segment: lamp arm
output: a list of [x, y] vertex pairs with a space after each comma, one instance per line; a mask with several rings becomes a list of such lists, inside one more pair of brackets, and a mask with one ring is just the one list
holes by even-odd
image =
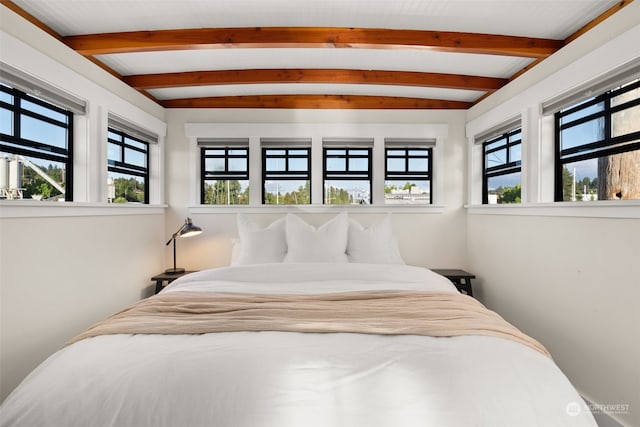
[[185, 226], [184, 224], [180, 226], [180, 227], [172, 236], [167, 242], [166, 245], [167, 246], [178, 237], [180, 232], [185, 228]]
[[166, 246], [167, 246], [173, 241], [175, 241], [176, 237], [177, 237], [179, 232], [177, 232], [173, 234], [171, 238], [167, 241]]

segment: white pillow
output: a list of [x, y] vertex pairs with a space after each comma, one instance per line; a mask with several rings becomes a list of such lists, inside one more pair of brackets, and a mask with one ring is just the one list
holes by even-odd
[[349, 262], [387, 264], [405, 264], [400, 254], [397, 241], [393, 236], [392, 230], [391, 215], [389, 214], [378, 224], [370, 226], [366, 228], [356, 221], [352, 219], [349, 220], [347, 253]]
[[286, 231], [286, 218], [284, 217], [275, 221], [264, 229], [243, 214], [237, 214], [237, 222], [239, 237], [239, 242], [235, 245], [234, 251], [238, 253], [233, 254], [231, 265], [259, 264], [263, 263], [282, 262], [287, 252]]
[[317, 228], [310, 225], [296, 215], [292, 214], [288, 214], [286, 218], [286, 235], [288, 251], [284, 262], [348, 262], [346, 251], [348, 232], [348, 219], [347, 214], [343, 212], [321, 226]]

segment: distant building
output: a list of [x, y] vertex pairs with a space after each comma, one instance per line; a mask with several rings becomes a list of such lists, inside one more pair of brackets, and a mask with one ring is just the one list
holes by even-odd
[[393, 189], [388, 193], [385, 194], [385, 204], [397, 204], [418, 203], [422, 203], [426, 204], [430, 203], [430, 195], [429, 191], [422, 190], [418, 187], [414, 185], [408, 189]]

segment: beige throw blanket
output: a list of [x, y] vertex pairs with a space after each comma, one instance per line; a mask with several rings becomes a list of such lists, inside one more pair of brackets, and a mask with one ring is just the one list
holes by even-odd
[[487, 309], [475, 299], [461, 294], [406, 291], [368, 291], [305, 295], [238, 294], [232, 293], [176, 292], [157, 295], [146, 299], [94, 326], [72, 340], [69, 344], [86, 338], [108, 334], [200, 334], [216, 332], [257, 331], [272, 331], [330, 333], [406, 334], [444, 337], [467, 335], [482, 335], [506, 338], [526, 345], [548, 356], [547, 350], [539, 343], [521, 332], [494, 312]]

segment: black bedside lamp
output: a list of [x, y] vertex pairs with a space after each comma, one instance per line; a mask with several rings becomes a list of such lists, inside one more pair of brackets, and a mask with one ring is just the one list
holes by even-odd
[[165, 273], [174, 274], [183, 273], [185, 269], [176, 267], [176, 239], [179, 237], [189, 237], [197, 235], [202, 233], [202, 229], [200, 227], [193, 225], [192, 220], [187, 217], [184, 224], [175, 232], [166, 244], [169, 245], [173, 240], [173, 268], [165, 270]]

